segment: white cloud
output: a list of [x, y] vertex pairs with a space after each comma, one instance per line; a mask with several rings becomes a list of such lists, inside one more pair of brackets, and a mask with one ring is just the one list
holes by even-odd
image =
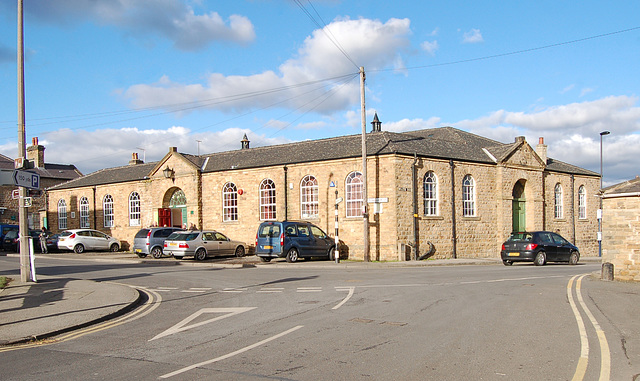
[[[227, 76], [217, 73], [209, 75], [206, 83], [185, 84], [174, 82], [165, 77], [155, 84], [140, 84], [129, 87], [123, 94], [137, 107], [149, 107], [199, 101], [204, 108], [226, 111], [269, 107], [276, 104], [280, 107], [305, 110], [314, 107], [314, 111], [327, 114], [346, 109], [359, 102], [359, 82], [357, 78], [358, 68], [340, 52], [323, 31], [316, 30], [306, 38], [296, 57], [289, 59], [280, 66], [278, 71], [269, 71], [247, 76]], [[400, 51], [409, 45], [410, 23], [408, 19], [391, 19], [384, 23], [378, 20], [358, 19], [339, 19], [326, 26], [355, 63], [363, 63], [368, 71], [391, 66], [404, 67], [402, 61], [398, 59]], [[316, 83], [320, 79], [345, 76], [345, 72], [354, 74], [328, 84]], [[314, 83], [304, 87], [290, 85], [302, 83]], [[330, 97], [322, 97], [328, 91], [332, 92]]]
[[226, 21], [216, 11], [205, 14], [196, 14], [193, 8], [184, 1], [173, 0], [48, 0], [47, 1], [25, 2], [24, 6], [25, 12], [49, 23], [64, 26], [89, 20], [105, 25], [115, 25], [129, 32], [133, 36], [155, 34], [171, 40], [176, 48], [187, 51], [200, 49], [215, 41], [227, 41], [245, 43], [255, 40], [255, 32], [250, 19], [240, 15], [230, 15]]
[[594, 91], [594, 89], [590, 88], [584, 88], [581, 90], [580, 97], [586, 96], [585, 95], [590, 93]]
[[479, 43], [484, 41], [483, 37], [479, 29], [472, 29], [469, 31], [464, 33], [463, 36], [463, 43]]
[[438, 50], [439, 46], [437, 40], [432, 41], [434, 42], [424, 41], [421, 45], [422, 49], [430, 55], [435, 55], [435, 51]]
[[575, 86], [575, 84], [572, 84], [567, 86], [559, 92], [561, 93], [559, 94], [564, 94], [572, 90]]
[[436, 117], [432, 117], [426, 120], [420, 118], [412, 119], [403, 119], [399, 121], [393, 122], [389, 122], [383, 123], [382, 128], [384, 131], [401, 132], [424, 129], [439, 127], [441, 122], [440, 118]]

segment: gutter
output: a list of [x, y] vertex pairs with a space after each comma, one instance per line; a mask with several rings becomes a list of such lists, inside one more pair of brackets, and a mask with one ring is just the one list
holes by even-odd
[[640, 192], [631, 192], [627, 193], [620, 193], [616, 194], [604, 195], [601, 197], [604, 199], [611, 198], [630, 197], [640, 197]]

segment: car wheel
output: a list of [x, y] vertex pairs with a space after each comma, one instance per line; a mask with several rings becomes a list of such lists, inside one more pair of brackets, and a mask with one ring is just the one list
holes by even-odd
[[110, 246], [110, 251], [113, 252], [118, 252], [119, 250], [119, 245], [116, 243], [115, 243]]
[[298, 250], [295, 248], [291, 248], [288, 252], [286, 257], [286, 261], [290, 263], [293, 263], [297, 261], [299, 256]]
[[205, 249], [201, 248], [197, 250], [195, 254], [195, 259], [199, 261], [202, 261], [206, 259], [207, 258], [207, 254]]
[[238, 246], [235, 251], [235, 256], [238, 257], [243, 257], [245, 254], [245, 250], [243, 246]]
[[158, 259], [162, 258], [163, 254], [162, 248], [158, 247], [154, 247], [151, 251], [151, 254], [153, 258]]
[[330, 248], [327, 255], [328, 255], [328, 260], [336, 259], [335, 258], [335, 247], [331, 247], [333, 248]]
[[272, 258], [268, 257], [260, 257], [260, 260], [263, 262], [270, 262]]
[[537, 266], [544, 266], [546, 263], [546, 253], [542, 251], [541, 251], [537, 253], [534, 260], [534, 264]]
[[571, 265], [575, 265], [578, 263], [579, 259], [579, 253], [576, 251], [572, 251], [569, 258], [569, 264]]
[[514, 263], [511, 261], [507, 260], [503, 260], [503, 264], [506, 266], [510, 266]]
[[82, 254], [85, 250], [85, 248], [82, 244], [78, 244], [74, 246], [74, 252], [78, 254]]

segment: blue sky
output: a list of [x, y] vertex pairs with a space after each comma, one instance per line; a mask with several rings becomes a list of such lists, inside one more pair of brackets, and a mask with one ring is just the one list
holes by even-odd
[[[640, 175], [640, 77], [637, 70], [640, 59], [640, 4], [633, 1], [484, 1], [412, 2], [315, 0], [238, 0], [234, 1], [178, 0], [24, 0], [25, 77], [27, 142], [36, 136], [46, 148], [46, 162], [75, 164], [83, 173], [126, 164], [134, 151], [148, 162], [158, 160], [174, 145], [181, 152], [196, 154], [239, 149], [242, 136], [247, 133], [251, 147], [361, 133], [358, 66], [366, 68], [367, 129], [374, 112], [378, 112], [384, 130], [399, 131], [451, 126], [509, 143], [522, 134], [533, 147], [544, 136], [551, 157], [600, 172], [599, 131], [612, 131], [604, 140], [605, 186]], [[17, 99], [16, 81], [17, 0], [1, 0], [0, 9], [0, 154], [17, 157]]]

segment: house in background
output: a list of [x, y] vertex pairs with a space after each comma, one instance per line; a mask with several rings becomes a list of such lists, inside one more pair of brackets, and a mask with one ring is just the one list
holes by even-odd
[[499, 257], [501, 244], [513, 230], [550, 230], [558, 232], [578, 246], [583, 256], [597, 256], [597, 205], [593, 201], [599, 189], [600, 174], [547, 157], [547, 148], [542, 138], [534, 150], [522, 136], [507, 144], [450, 127], [396, 133], [383, 130], [376, 114], [371, 132], [367, 133], [367, 200], [363, 196], [361, 134], [253, 148], [245, 135], [236, 150], [202, 155], [181, 154], [175, 146], [158, 162], [143, 163], [134, 152], [129, 165], [101, 170], [49, 188], [48, 219], [52, 230], [91, 227], [117, 237], [126, 246], [142, 226], [196, 226], [201, 229], [216, 229], [235, 239], [253, 244], [260, 221], [290, 219], [311, 221], [333, 236], [336, 227], [335, 206], [338, 199], [338, 235], [350, 258], [365, 259], [363, 205], [367, 202], [369, 210], [368, 234], [371, 260], [403, 260], [410, 256], [403, 248], [412, 248], [414, 254], [423, 254], [433, 245], [436, 258]]
[[634, 179], [605, 188], [602, 195], [603, 208], [602, 229], [603, 234], [602, 243], [602, 261], [614, 264], [614, 277], [619, 280], [634, 281], [640, 281], [640, 177], [636, 176]]
[[[27, 171], [37, 173], [40, 177], [40, 190], [30, 190], [29, 193], [32, 198], [32, 206], [28, 208], [28, 227], [31, 229], [40, 229], [48, 225], [46, 220], [47, 200], [45, 189], [54, 185], [62, 183], [82, 176], [82, 173], [73, 165], [46, 163], [44, 157], [45, 147], [38, 143], [38, 137], [33, 137], [31, 146], [27, 147], [26, 153], [27, 159], [31, 162], [30, 167]], [[2, 185], [0, 188], [0, 224], [18, 224], [19, 220], [19, 200], [12, 197], [13, 193], [19, 187], [12, 185]], [[1, 154], [0, 156], [0, 169], [9, 170], [14, 170], [14, 160]]]

